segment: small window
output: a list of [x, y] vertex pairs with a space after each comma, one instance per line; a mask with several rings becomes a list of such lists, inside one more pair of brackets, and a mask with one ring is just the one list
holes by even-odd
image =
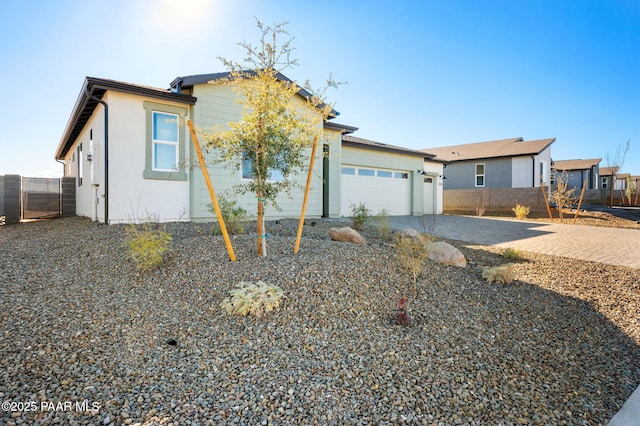
[[358, 169], [358, 175], [363, 176], [375, 176], [375, 170], [369, 169]]
[[424, 179], [424, 183], [433, 183], [433, 179], [430, 177], [425, 177]]
[[[252, 167], [253, 159], [248, 156], [244, 156], [242, 164], [242, 178], [250, 180], [253, 179]], [[284, 175], [278, 170], [269, 170], [267, 180], [269, 182], [282, 182], [286, 180]]]
[[601, 188], [604, 189], [608, 189], [608, 178], [606, 177], [602, 177], [601, 180]]
[[153, 144], [152, 171], [176, 171], [178, 168], [178, 148], [179, 146], [178, 133], [179, 124], [178, 115], [154, 111], [153, 116], [152, 142]]
[[393, 177], [393, 173], [390, 171], [378, 170], [377, 172], [377, 176], [383, 178], [391, 178]]
[[355, 175], [355, 168], [349, 167], [343, 167], [341, 171], [342, 174], [345, 175]]
[[83, 150], [82, 143], [80, 143], [77, 149], [77, 160], [78, 158], [77, 167], [77, 173], [78, 171], [77, 182], [78, 186], [82, 186], [83, 172]]
[[485, 165], [483, 164], [476, 164], [475, 167], [475, 186], [478, 187], [484, 187], [485, 185]]
[[399, 179], [408, 179], [408, 173], [404, 172], [394, 172], [394, 178]]

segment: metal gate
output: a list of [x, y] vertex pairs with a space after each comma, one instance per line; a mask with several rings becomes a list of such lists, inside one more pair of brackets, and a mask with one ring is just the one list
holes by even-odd
[[21, 220], [35, 219], [54, 218], [61, 217], [61, 180], [56, 178], [44, 178], [22, 177], [22, 188]]

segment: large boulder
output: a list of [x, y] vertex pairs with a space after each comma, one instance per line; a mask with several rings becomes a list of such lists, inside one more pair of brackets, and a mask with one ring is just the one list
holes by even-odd
[[428, 235], [425, 235], [412, 228], [405, 228], [398, 231], [395, 238], [408, 239], [414, 239], [424, 244], [430, 243], [430, 239]]
[[343, 242], [351, 242], [355, 244], [366, 244], [366, 240], [355, 230], [349, 227], [344, 227], [340, 228], [332, 228], [329, 230], [329, 234], [333, 240]]
[[429, 259], [439, 263], [461, 267], [466, 267], [467, 263], [466, 259], [462, 253], [456, 248], [448, 243], [439, 241], [440, 242], [433, 242], [427, 246]]

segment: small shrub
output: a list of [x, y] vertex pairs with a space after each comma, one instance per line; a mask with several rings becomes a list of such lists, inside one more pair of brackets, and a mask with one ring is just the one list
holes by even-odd
[[502, 257], [507, 259], [514, 260], [524, 260], [524, 258], [522, 254], [519, 250], [511, 248], [506, 248], [502, 253]]
[[376, 228], [379, 235], [383, 240], [389, 240], [391, 235], [391, 222], [389, 218], [388, 209], [382, 209], [373, 219], [376, 225]]
[[408, 325], [410, 322], [410, 317], [407, 312], [407, 303], [408, 299], [406, 297], [402, 297], [398, 303], [397, 307], [397, 311], [396, 322], [400, 325]]
[[365, 223], [369, 220], [371, 214], [371, 210], [367, 208], [365, 203], [360, 202], [359, 204], [351, 204], [352, 217], [352, 221], [354, 229], [361, 231]]
[[513, 282], [514, 278], [513, 266], [510, 264], [505, 264], [496, 266], [484, 268], [482, 274], [482, 278], [490, 282], [498, 283], [503, 284], [509, 284]]
[[515, 214], [517, 218], [517, 219], [522, 220], [526, 219], [530, 212], [530, 207], [528, 206], [521, 206], [523, 205], [516, 204], [516, 206], [512, 209]]
[[220, 306], [229, 313], [242, 316], [251, 315], [259, 317], [263, 314], [277, 309], [282, 303], [284, 297], [284, 291], [276, 285], [269, 285], [261, 281], [255, 283], [245, 282], [239, 282], [236, 286], [230, 293], [230, 297], [224, 299]]
[[162, 262], [164, 253], [168, 250], [171, 236], [156, 224], [151, 222], [145, 222], [140, 225], [130, 224], [125, 228], [125, 232], [128, 237], [124, 245], [129, 248], [130, 255], [139, 270], [146, 271], [158, 267]]
[[[415, 237], [399, 234], [396, 238], [395, 245], [399, 262], [405, 268], [410, 272], [415, 287], [419, 275], [422, 270], [424, 261], [428, 258], [428, 251], [427, 244], [430, 240], [425, 236]], [[414, 292], [416, 291], [414, 287]]]
[[[228, 232], [230, 234], [242, 234], [245, 230], [245, 225], [249, 218], [246, 209], [243, 208], [237, 205], [237, 201], [233, 199], [230, 199], [223, 195], [218, 198], [218, 204]], [[214, 212], [212, 205], [210, 211]]]

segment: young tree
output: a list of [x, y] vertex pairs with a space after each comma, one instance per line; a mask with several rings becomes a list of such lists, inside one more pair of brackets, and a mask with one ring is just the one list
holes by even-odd
[[614, 154], [607, 152], [605, 155], [605, 159], [606, 165], [610, 168], [612, 173], [611, 177], [610, 188], [610, 198], [609, 207], [613, 207], [614, 190], [616, 179], [617, 174], [621, 169], [624, 163], [626, 155], [630, 149], [630, 139], [628, 139], [625, 144], [618, 145]]
[[[213, 84], [231, 84], [238, 95], [238, 101], [243, 107], [242, 120], [228, 123], [228, 128], [204, 135], [207, 149], [216, 149], [219, 154], [217, 160], [238, 169], [243, 166], [250, 168], [251, 181], [234, 187], [237, 193], [254, 193], [257, 199], [258, 255], [266, 255], [266, 247], [264, 222], [265, 208], [270, 205], [277, 209], [276, 197], [283, 191], [290, 196], [294, 183], [290, 176], [303, 170], [306, 166], [313, 139], [321, 133], [323, 120], [327, 120], [334, 112], [332, 106], [322, 101], [326, 88], [338, 86], [330, 77], [324, 90], [314, 95], [307, 84], [304, 90], [281, 74], [284, 69], [297, 65], [297, 60], [291, 58], [291, 38], [278, 45], [279, 37], [289, 35], [284, 27], [287, 22], [266, 26], [257, 20], [257, 26], [261, 33], [260, 44], [256, 47], [244, 41], [238, 44], [246, 50], [245, 63], [236, 63], [219, 57], [230, 72], [228, 79]], [[302, 107], [296, 99], [304, 99]]]
[[551, 193], [550, 200], [551, 202], [555, 203], [558, 209], [560, 222], [562, 222], [563, 218], [563, 209], [569, 207], [576, 202], [575, 190], [569, 186], [568, 179], [567, 175], [565, 170], [562, 175], [557, 178], [557, 186], [556, 190]]

